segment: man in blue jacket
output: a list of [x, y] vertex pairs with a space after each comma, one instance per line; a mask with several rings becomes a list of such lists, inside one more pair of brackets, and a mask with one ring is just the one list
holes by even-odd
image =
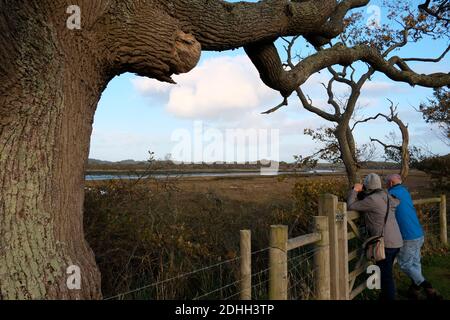
[[396, 210], [396, 217], [403, 240], [403, 246], [398, 254], [397, 259], [400, 269], [410, 277], [412, 282], [408, 292], [411, 299], [419, 299], [421, 289], [424, 289], [428, 299], [440, 299], [442, 298], [432, 286], [424, 277], [422, 273], [421, 262], [421, 251], [424, 241], [424, 233], [420, 223], [410, 194], [406, 187], [402, 183], [401, 176], [397, 174], [393, 174], [386, 177], [386, 182], [389, 193], [401, 201]]

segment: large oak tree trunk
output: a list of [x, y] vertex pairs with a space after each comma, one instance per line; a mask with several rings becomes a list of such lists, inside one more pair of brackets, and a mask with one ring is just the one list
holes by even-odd
[[[0, 84], [0, 299], [50, 299], [54, 298], [87, 299], [101, 298], [100, 275], [92, 252], [84, 238], [83, 225], [84, 176], [95, 109], [105, 86], [114, 75], [130, 71], [169, 82], [171, 74], [185, 72], [193, 68], [199, 60], [201, 47], [193, 36], [182, 31], [176, 20], [144, 2], [79, 1], [83, 15], [83, 26], [81, 30], [73, 30], [66, 27], [68, 1], [13, 1], [3, 0], [0, 4]], [[67, 283], [71, 266], [78, 266], [81, 277], [81, 288], [68, 288]], [[104, 14], [111, 11], [115, 14]]]
[[[51, 12], [41, 10], [36, 3], [9, 3], [9, 15], [1, 14], [0, 23], [3, 34], [0, 38], [1, 53], [0, 58], [1, 83], [0, 102], [0, 299], [101, 298], [100, 275], [92, 252], [84, 238], [82, 210], [84, 195], [84, 171], [88, 153], [94, 112], [106, 79], [99, 76], [93, 63], [92, 53], [86, 46], [83, 54], [77, 48], [81, 40], [65, 43], [69, 30], [65, 29], [65, 8], [61, 7], [61, 22], [50, 18]], [[72, 265], [80, 267], [81, 287], [70, 291], [66, 283], [69, 276], [65, 271]]]
[[[84, 176], [84, 166], [87, 157], [93, 113], [97, 101], [92, 95], [75, 82], [72, 76], [52, 66], [47, 66], [47, 72], [40, 77], [23, 79], [10, 90], [22, 93], [2, 97], [1, 103], [8, 99], [9, 106], [16, 108], [21, 115], [2, 124], [0, 138], [0, 168], [0, 178], [1, 184], [0, 195], [1, 225], [0, 284], [2, 299], [43, 298], [100, 298], [100, 281], [93, 254], [84, 238], [82, 213]], [[78, 266], [81, 271], [81, 290], [67, 290], [65, 270], [72, 265]], [[90, 110], [84, 107], [90, 105]]]
[[[1, 46], [5, 48], [0, 59], [3, 83], [0, 98], [0, 267], [0, 293], [2, 299], [83, 298], [101, 298], [99, 272], [96, 266], [94, 256], [84, 238], [82, 213], [85, 163], [87, 158], [94, 111], [102, 89], [99, 79], [86, 57], [64, 46], [55, 34], [60, 31], [51, 27], [45, 14], [24, 5], [20, 13], [10, 19], [2, 20], [2, 29], [10, 33], [9, 39], [17, 42], [6, 42], [4, 36]], [[79, 266], [81, 273], [81, 290], [69, 290], [66, 284], [67, 277], [66, 270], [71, 265]]]
[[[67, 7], [71, 3], [64, 1], [4, 1], [0, 3], [0, 84], [0, 299], [49, 299], [53, 298], [96, 299], [101, 297], [99, 272], [92, 252], [84, 238], [83, 225], [84, 176], [95, 109], [105, 86], [113, 76], [128, 71], [170, 82], [172, 74], [190, 71], [200, 59], [201, 47], [193, 35], [183, 32], [174, 18], [159, 10], [155, 2], [96, 1], [78, 0], [82, 13], [82, 30], [67, 29]], [[67, 279], [72, 274], [65, 274], [70, 266], [78, 266], [81, 277], [80, 289], [67, 287]]]

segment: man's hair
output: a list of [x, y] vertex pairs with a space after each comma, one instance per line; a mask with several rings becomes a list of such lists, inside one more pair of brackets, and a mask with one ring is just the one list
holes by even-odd
[[385, 180], [387, 184], [388, 183], [391, 182], [402, 183], [402, 179], [400, 175], [398, 174], [391, 174], [387, 176]]

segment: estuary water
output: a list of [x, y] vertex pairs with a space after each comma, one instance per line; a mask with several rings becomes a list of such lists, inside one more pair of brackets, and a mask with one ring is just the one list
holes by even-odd
[[[147, 176], [158, 179], [171, 178], [196, 177], [241, 177], [262, 176], [260, 175], [268, 176], [292, 174], [310, 174], [331, 173], [338, 172], [331, 170], [312, 170], [310, 171], [295, 172], [291, 171], [280, 171], [276, 173], [272, 174], [263, 174], [259, 171], [239, 172], [182, 172], [176, 173], [172, 172], [168, 173], [158, 173]], [[138, 179], [140, 176], [136, 174], [110, 173], [103, 174], [87, 174], [85, 177], [87, 181], [115, 180], [118, 179]]]

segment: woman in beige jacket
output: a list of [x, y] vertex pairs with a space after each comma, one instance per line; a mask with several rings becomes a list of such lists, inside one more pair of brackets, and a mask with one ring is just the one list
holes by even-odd
[[[382, 188], [381, 179], [377, 174], [371, 173], [365, 179], [363, 185], [357, 183], [349, 193], [347, 201], [348, 209], [358, 211], [364, 214], [366, 228], [369, 237], [383, 235], [385, 244], [385, 253], [386, 259], [377, 262], [381, 272], [381, 290], [380, 299], [385, 300], [394, 300], [396, 295], [395, 282], [393, 276], [393, 265], [395, 258], [403, 244], [402, 238], [395, 214], [396, 207], [400, 204], [399, 200], [390, 195]], [[358, 197], [359, 193], [363, 197]]]

